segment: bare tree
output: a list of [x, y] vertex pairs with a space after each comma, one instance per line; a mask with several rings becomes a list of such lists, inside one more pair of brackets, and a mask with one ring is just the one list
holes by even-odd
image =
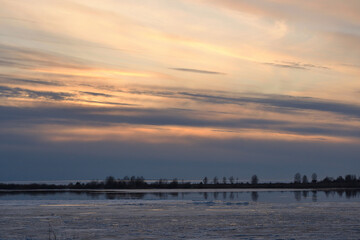
[[345, 182], [355, 182], [356, 180], [356, 175], [353, 175], [349, 174], [345, 176]]
[[213, 184], [218, 184], [218, 178], [215, 176], [213, 179]]
[[301, 174], [300, 173], [296, 173], [294, 177], [294, 183], [301, 183]]
[[203, 182], [203, 184], [208, 184], [208, 178], [206, 177], [204, 177]]
[[258, 184], [258, 179], [257, 175], [253, 175], [251, 178], [251, 184]]
[[309, 183], [308, 182], [308, 179], [306, 175], [304, 175], [302, 179], [302, 183], [305, 184]]
[[105, 183], [106, 188], [115, 188], [116, 183], [116, 179], [112, 176], [108, 176], [107, 178], [106, 176]]
[[232, 176], [231, 175], [229, 179], [230, 183], [230, 184], [234, 184], [234, 177]]
[[223, 184], [226, 184], [227, 182], [227, 178], [225, 177], [223, 177]]
[[317, 181], [317, 175], [318, 174], [314, 173], [312, 175], [312, 183], [316, 183]]

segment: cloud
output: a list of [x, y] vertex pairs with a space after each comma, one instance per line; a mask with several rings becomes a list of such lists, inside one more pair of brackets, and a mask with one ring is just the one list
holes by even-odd
[[[200, 117], [192, 112], [187, 112], [183, 110], [173, 109], [152, 109], [126, 106], [122, 107], [111, 107], [111, 108], [68, 106], [53, 106], [51, 107], [39, 107], [35, 108], [27, 107], [0, 107], [0, 112], [5, 113], [0, 117], [0, 121], [6, 122], [8, 121], [19, 120], [30, 123], [39, 124], [45, 123], [50, 124], [54, 121], [68, 122], [70, 124], [77, 122], [82, 122], [91, 125], [109, 125], [127, 123], [127, 124], [144, 125], [164, 126], [169, 125], [203, 127], [232, 127], [255, 128], [261, 125], [265, 128], [276, 125], [281, 125], [287, 122], [281, 121], [262, 119], [239, 118], [237, 119], [223, 119], [219, 120], [208, 118]], [[22, 115], [22, 119], [17, 118]]]
[[[94, 111], [104, 110], [104, 114], [111, 109], [98, 108], [92, 109], [57, 107], [48, 106], [43, 108], [0, 108], [0, 119], [11, 117], [17, 121], [9, 119], [8, 123], [1, 122], [0, 135], [1, 164], [0, 175], [3, 180], [27, 178], [57, 178], [61, 179], [67, 176], [72, 180], [76, 177], [85, 179], [98, 177], [102, 178], [108, 175], [123, 176], [133, 172], [137, 174], [152, 177], [165, 177], [163, 171], [173, 176], [190, 177], [205, 176], [223, 174], [237, 176], [250, 176], [255, 172], [262, 176], [288, 176], [292, 177], [294, 172], [301, 171], [305, 173], [309, 171], [324, 174], [331, 174], [331, 170], [338, 175], [340, 171], [345, 171], [344, 166], [349, 171], [359, 164], [358, 158], [359, 154], [358, 144], [339, 143], [335, 144], [324, 141], [301, 141], [296, 142], [276, 140], [241, 138], [233, 139], [219, 138], [181, 137], [183, 127], [177, 131], [177, 135], [171, 135], [168, 141], [159, 143], [134, 141], [128, 138], [120, 139], [108, 139], [103, 134], [98, 141], [87, 141], [87, 134], [95, 129], [80, 128], [87, 126], [88, 122], [82, 121], [78, 122], [71, 119], [62, 124], [57, 118], [58, 125], [53, 125], [57, 120], [51, 118], [55, 116], [66, 118], [76, 115], [78, 110], [82, 115]], [[52, 135], [54, 130], [60, 132], [76, 125], [82, 130], [83, 135], [76, 141], [45, 141], [42, 137]], [[44, 113], [48, 113], [50, 128], [41, 129], [38, 125]], [[112, 136], [127, 129], [125, 125], [124, 128], [110, 129]], [[151, 129], [146, 129], [152, 137], [156, 137]], [[334, 167], [324, 169], [324, 165], [330, 165]], [[187, 141], [180, 142], [180, 137]], [[170, 174], [165, 170], [172, 169]], [[224, 135], [221, 131], [217, 135]], [[162, 128], [158, 131], [166, 131]], [[299, 170], [299, 161], [301, 165]], [[186, 176], [182, 174], [191, 174]]]
[[[207, 169], [216, 174], [225, 169], [252, 175], [257, 170], [287, 172], [286, 164], [293, 161], [292, 169], [299, 167], [299, 162], [308, 162], [307, 170], [315, 171], [334, 164], [334, 171], [338, 171], [338, 166], [344, 165], [350, 170], [359, 165], [358, 157], [360, 108], [355, 94], [344, 97], [351, 91], [358, 91], [357, 74], [352, 80], [347, 73], [358, 74], [352, 69], [343, 67], [337, 72], [337, 62], [356, 65], [358, 57], [359, 0], [345, 2], [334, 0], [325, 1], [279, 0], [202, 0], [204, 5], [191, 1], [160, 1], [156, 4], [136, 1], [112, 1], [116, 5], [91, 1], [37, 1], [42, 7], [25, 0], [21, 4], [14, 1], [4, 1], [0, 50], [0, 143], [1, 179], [12, 174], [40, 176], [45, 172], [51, 178], [55, 173], [60, 178], [73, 171], [69, 178], [78, 177], [85, 171], [89, 171], [87, 178], [114, 171], [118, 174], [141, 171], [161, 174], [171, 168], [176, 175], [182, 167], [185, 174], [192, 170], [195, 177]], [[331, 95], [333, 88], [343, 79], [347, 79], [338, 95]], [[311, 97], [292, 97], [281, 93], [312, 94]], [[208, 83], [206, 77], [222, 77], [224, 81]], [[279, 95], [246, 93], [247, 91], [272, 92]], [[317, 96], [330, 96], [336, 100], [322, 99]], [[278, 72], [279, 68], [296, 70]], [[341, 34], [318, 34], [337, 31]], [[330, 65], [334, 71], [324, 71]], [[220, 6], [230, 10], [219, 11]], [[197, 76], [196, 81], [192, 81], [191, 76]]]
[[285, 61], [280, 61], [282, 62], [267, 62], [263, 63], [263, 64], [272, 66], [277, 67], [294, 69], [307, 70], [314, 69], [312, 68], [325, 69], [330, 69], [327, 67], [318, 65], [302, 63]]
[[[87, 126], [90, 128], [95, 128], [101, 126], [115, 127], [124, 124], [131, 126], [151, 126], [156, 127], [177, 126], [187, 128], [196, 128], [200, 131], [210, 128], [221, 136], [221, 132], [239, 134], [243, 134], [250, 130], [252, 131], [256, 130], [264, 133], [268, 136], [272, 132], [302, 136], [316, 135], [326, 137], [326, 136], [359, 138], [360, 134], [360, 129], [355, 126], [339, 123], [313, 122], [299, 122], [295, 119], [279, 119], [257, 118], [244, 116], [232, 117], [226, 117], [227, 113], [213, 112], [205, 114], [200, 110], [187, 111], [182, 109], [166, 108], [153, 109], [137, 107], [119, 103], [113, 103], [114, 107], [81, 107], [77, 105], [57, 105], [33, 107], [0, 107], [1, 114], [0, 119], [2, 126], [12, 125], [15, 123], [22, 127], [27, 126], [32, 129], [36, 126], [58, 124], [65, 126]], [[113, 104], [108, 102], [104, 102], [107, 104]]]
[[135, 106], [138, 104], [132, 104], [126, 103], [116, 102], [102, 101], [86, 100], [80, 99], [82, 100], [78, 100], [84, 103], [94, 103], [108, 105], [126, 106]]
[[35, 99], [42, 98], [44, 98], [48, 100], [64, 100], [70, 97], [74, 96], [75, 95], [70, 93], [64, 92], [60, 92], [42, 91], [38, 91], [21, 88], [13, 88], [4, 86], [0, 86], [0, 97], [11, 98], [18, 97], [22, 98], [23, 97]]
[[83, 93], [88, 95], [97, 96], [108, 97], [112, 97], [112, 95], [102, 93], [96, 92], [92, 92], [80, 91], [80, 93]]
[[210, 74], [223, 75], [226, 73], [212, 71], [204, 70], [197, 69], [183, 68], [169, 68], [171, 69], [179, 71], [190, 72], [204, 74]]
[[286, 68], [299, 69], [303, 70], [307, 70], [309, 69], [305, 67], [298, 64], [287, 64], [271, 63], [263, 63], [263, 64], [277, 67]]
[[[318, 98], [273, 94], [249, 93], [239, 93], [228, 91], [213, 91], [197, 89], [170, 88], [168, 89], [150, 89], [146, 87], [141, 88], [139, 85], [139, 88], [117, 89], [113, 87], [104, 88], [104, 90], [125, 93], [123, 94], [143, 95], [160, 97], [172, 99], [183, 99], [198, 102], [204, 102], [210, 104], [233, 104], [250, 108], [251, 109], [260, 109], [266, 112], [291, 113], [305, 113], [308, 111], [317, 111], [326, 113], [330, 113], [352, 117], [360, 118], [360, 105], [353, 103], [346, 103], [339, 101]], [[258, 106], [246, 106], [249, 104], [255, 104]]]
[[[312, 110], [332, 113], [345, 115], [360, 118], [360, 106], [356, 104], [350, 104], [332, 101], [324, 99], [320, 99], [308, 97], [297, 97], [285, 95], [280, 95], [258, 94], [251, 96], [230, 97], [225, 95], [214, 95], [192, 92], [177, 92], [178, 96], [194, 100], [220, 104], [237, 104], [242, 105], [248, 103], [255, 103], [261, 105], [265, 107], [274, 107], [281, 108], [280, 111], [287, 110]], [[273, 110], [277, 109], [270, 109]]]
[[0, 171], [0, 181], [19, 180], [82, 179], [102, 179], [109, 175], [120, 177], [131, 174], [142, 175], [147, 178], [175, 178], [195, 179], [201, 176], [215, 176], [221, 174], [225, 176], [236, 176], [240, 177], [251, 176], [254, 172], [263, 178], [268, 177], [277, 177], [291, 180], [295, 172], [299, 171], [305, 174], [315, 172], [320, 176], [345, 174], [359, 168], [360, 164], [358, 158], [360, 152], [358, 146], [346, 144], [329, 145], [323, 142], [309, 143], [266, 141], [268, 142], [246, 139], [235, 139], [223, 140], [205, 139], [190, 144], [182, 144], [169, 142], [160, 144], [138, 143], [130, 142], [125, 140], [121, 142], [108, 141], [92, 142], [60, 142], [56, 144], [37, 140], [32, 136], [25, 136], [15, 141], [16, 147], [7, 145], [11, 136], [0, 133], [1, 166]]
[[63, 84], [59, 82], [55, 81], [45, 81], [37, 79], [33, 79], [17, 77], [13, 77], [8, 75], [4, 75], [0, 74], [0, 82], [7, 83], [12, 83], [29, 84], [34, 85], [34, 84], [38, 85], [53, 86], [63, 86]]
[[[66, 92], [56, 91], [41, 91], [22, 88], [18, 87], [0, 86], [0, 97], [7, 98], [11, 98], [13, 99], [18, 98], [23, 99], [23, 98], [35, 100], [39, 100], [39, 99], [43, 102], [47, 100], [50, 101], [56, 101], [60, 102], [66, 100], [68, 103], [73, 102], [73, 104], [78, 103], [86, 104], [87, 103], [107, 105], [128, 106], [136, 106], [137, 104], [124, 103], [120, 102], [106, 101], [91, 100], [82, 98], [78, 94]], [[111, 98], [114, 96], [113, 95], [95, 92], [80, 91], [80, 93], [96, 97], [100, 97]], [[59, 86], [50, 82], [37, 81], [33, 81], [25, 79], [24, 81], [30, 83], [34, 83], [44, 85], [52, 85]], [[12, 78], [7, 78], [10, 80]], [[22, 81], [20, 78], [19, 81]]]
[[[15, 116], [21, 115], [29, 117], [28, 121], [37, 124], [48, 124], [54, 121], [68, 124], [81, 123], [100, 125], [125, 124], [139, 125], [207, 127], [224, 131], [237, 131], [241, 129], [258, 129], [291, 133], [303, 135], [318, 134], [333, 136], [353, 136], [357, 134], [357, 130], [349, 131], [346, 124], [339, 123], [335, 118], [321, 123], [298, 122], [293, 114], [305, 116], [316, 113], [320, 118], [329, 113], [349, 118], [360, 118], [360, 105], [307, 97], [296, 97], [285, 95], [257, 94], [237, 94], [229, 92], [203, 91], [199, 90], [187, 91], [183, 89], [152, 90], [142, 89], [123, 89], [119, 91], [115, 88], [108, 88], [110, 94], [106, 93], [89, 91], [78, 91], [79, 94], [60, 91], [42, 91], [16, 87], [0, 86], [0, 96], [7, 98], [25, 98], [58, 101], [58, 105], [50, 109], [39, 106], [37, 110], [30, 108], [1, 108], [0, 112], [5, 113], [5, 116], [11, 116], [10, 113], [19, 111]], [[142, 95], [162, 97], [164, 101], [169, 102], [173, 99], [180, 99], [209, 104], [213, 110], [222, 105], [232, 104], [237, 105], [241, 108], [240, 112], [255, 112], [267, 115], [270, 113], [281, 114], [282, 118], [276, 118], [255, 117], [259, 114], [246, 115], [242, 114], [237, 116], [226, 110], [221, 111], [207, 110], [195, 107], [188, 109], [179, 109], [173, 106], [159, 108], [149, 108], [141, 106], [141, 102], [134, 104], [117, 101], [116, 92], [123, 94], [131, 94], [135, 97]], [[109, 105], [106, 107], [77, 107], [78, 103], [86, 104], [87, 103]], [[110, 100], [82, 98], [81, 94], [107, 98]], [[66, 108], [62, 101], [66, 100]], [[330, 127], [330, 123], [338, 123]], [[8, 121], [3, 117], [2, 121]]]
[[15, 61], [4, 60], [6, 59], [0, 59], [0, 66], [3, 67], [27, 67], [27, 65], [22, 64], [14, 62]]
[[33, 68], [50, 67], [66, 68], [81, 69], [89, 69], [90, 67], [83, 62], [78, 59], [71, 57], [63, 55], [51, 53], [51, 54], [44, 51], [35, 50], [27, 48], [17, 47], [8, 45], [0, 44], [0, 53], [1, 51], [0, 60], [0, 66], [14, 67], [21, 68], [29, 69]]

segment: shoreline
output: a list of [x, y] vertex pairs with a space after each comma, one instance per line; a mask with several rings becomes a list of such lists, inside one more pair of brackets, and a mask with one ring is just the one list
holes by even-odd
[[342, 187], [344, 188], [336, 187], [333, 188], [329, 187], [324, 188], [175, 188], [177, 189], [171, 188], [158, 188], [120, 189], [0, 189], [0, 193], [39, 193], [43, 192], [50, 193], [73, 192], [80, 193], [183, 193], [200, 192], [198, 193], [207, 192], [269, 192], [286, 192], [309, 191], [344, 191], [349, 190], [356, 191], [360, 191], [360, 187]]

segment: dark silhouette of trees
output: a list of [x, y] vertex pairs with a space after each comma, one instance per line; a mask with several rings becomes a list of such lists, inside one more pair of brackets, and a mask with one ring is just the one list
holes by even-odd
[[[114, 177], [112, 176], [108, 176], [107, 178], [106, 176], [105, 183], [105, 188], [115, 188], [116, 186], [116, 181]], [[78, 181], [77, 185], [81, 184], [79, 182]]]
[[360, 179], [355, 175], [349, 174], [335, 178], [330, 177], [326, 177], [322, 180], [317, 181], [317, 174], [312, 174], [312, 180], [310, 183], [306, 175], [301, 176], [300, 173], [296, 173], [294, 177], [294, 182], [288, 183], [260, 183], [256, 174], [251, 177], [251, 182], [243, 183], [238, 180], [234, 181], [234, 177], [232, 176], [228, 178], [223, 177], [220, 185], [219, 179], [215, 176], [212, 181], [213, 185], [209, 184], [209, 179], [205, 176], [202, 182], [198, 183], [184, 182], [184, 179], [180, 182], [175, 178], [171, 181], [164, 179], [159, 179], [158, 181], [148, 182], [142, 177], [130, 177], [126, 176], [122, 179], [115, 179], [115, 177], [111, 176], [106, 177], [103, 181], [93, 181], [85, 183], [83, 182], [70, 183], [66, 185], [42, 184], [38, 184], [34, 183], [30, 184], [10, 184], [0, 183], [0, 189], [5, 190], [33, 190], [37, 189], [41, 190], [60, 189], [65, 190], [82, 189], [85, 191], [92, 189], [132, 189], [165, 188], [191, 188], [195, 189], [200, 188], [298, 188], [327, 189], [331, 188], [344, 189], [360, 189]]
[[76, 189], [77, 188], [88, 188], [92, 189], [99, 188], [113, 189], [130, 188], [143, 188], [147, 187], [147, 184], [142, 176], [141, 177], [137, 177], [133, 176], [131, 178], [127, 177], [127, 176], [122, 179], [117, 179], [117, 180], [112, 176], [108, 176], [103, 183], [95, 182], [91, 182], [84, 185], [75, 184]]
[[130, 182], [134, 185], [136, 186], [134, 187], [141, 187], [145, 185], [145, 179], [141, 176], [142, 177], [137, 177], [135, 178], [135, 182]]
[[330, 177], [326, 176], [322, 181], [324, 183], [328, 184], [334, 181], [334, 179]]
[[345, 182], [351, 183], [352, 182], [356, 182], [357, 178], [356, 180], [356, 175], [353, 175], [349, 174], [345, 176]]
[[232, 176], [230, 176], [229, 180], [230, 184], [234, 184], [234, 177]]
[[161, 179], [161, 177], [158, 181], [159, 186], [160, 185], [164, 185], [167, 184], [167, 180], [165, 179]]
[[218, 178], [215, 176], [213, 179], [213, 184], [218, 184]]
[[308, 184], [308, 179], [306, 175], [303, 175], [302, 182], [304, 184]]
[[258, 179], [257, 175], [253, 175], [251, 178], [251, 184], [255, 184], [254, 185], [258, 184]]
[[178, 182], [177, 178], [174, 178], [170, 184], [169, 185], [170, 188], [177, 188], [178, 186]]
[[208, 178], [206, 177], [204, 177], [203, 182], [203, 184], [206, 184], [204, 185], [208, 184]]
[[294, 183], [297, 184], [301, 183], [301, 174], [300, 173], [296, 173], [294, 177]]
[[341, 176], [339, 176], [336, 180], [336, 182], [341, 183], [345, 182], [345, 179]]
[[311, 179], [312, 177], [312, 183], [316, 183], [317, 181], [317, 174], [315, 173], [313, 173]]

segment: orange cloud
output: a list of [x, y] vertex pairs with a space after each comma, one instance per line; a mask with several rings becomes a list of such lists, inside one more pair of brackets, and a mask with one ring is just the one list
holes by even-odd
[[34, 69], [32, 70], [36, 72], [47, 73], [65, 75], [81, 76], [90, 77], [106, 77], [119, 76], [136, 77], [140, 77], [145, 78], [152, 77], [155, 75], [154, 74], [142, 72], [128, 71], [123, 71], [108, 69], [80, 69], [60, 68], [52, 68], [48, 69]]
[[268, 130], [258, 129], [217, 129], [206, 127], [169, 126], [136, 125], [125, 124], [102, 127], [93, 127], [89, 126], [85, 127], [71, 126], [44, 125], [30, 131], [36, 131], [36, 133], [40, 133], [43, 138], [48, 141], [61, 142], [67, 142], [116, 141], [138, 142], [153, 143], [173, 143], [192, 144], [206, 139], [222, 140], [241, 139], [265, 141], [274, 141], [311, 142], [344, 143], [359, 143], [360, 139], [348, 137], [336, 137], [316, 134], [310, 135], [305, 135]]

